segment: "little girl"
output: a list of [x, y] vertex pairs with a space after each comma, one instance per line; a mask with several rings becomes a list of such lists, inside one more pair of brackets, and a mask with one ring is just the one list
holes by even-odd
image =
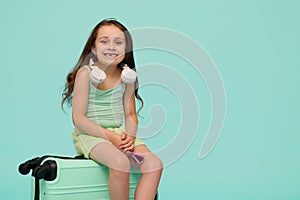
[[[140, 138], [136, 137], [138, 122], [136, 111], [135, 96], [143, 106], [143, 101], [138, 94], [138, 82], [129, 83], [121, 80], [123, 67], [126, 65], [135, 71], [135, 63], [133, 53], [132, 39], [127, 29], [119, 22], [113, 19], [107, 19], [100, 22], [93, 30], [73, 71], [68, 74], [66, 86], [63, 94], [62, 107], [65, 102], [72, 104], [72, 116], [74, 125], [73, 138], [74, 143], [77, 153], [109, 167], [109, 172], [108, 187], [111, 200], [127, 200], [129, 195], [129, 180], [130, 166], [132, 165], [138, 169], [142, 175], [135, 192], [135, 200], [153, 200], [157, 191], [163, 167], [162, 162], [147, 147]], [[96, 74], [102, 73], [107, 76], [101, 84], [91, 80], [91, 75], [95, 72], [92, 70], [98, 70]], [[139, 164], [130, 157], [132, 153], [144, 156], [143, 162]]]

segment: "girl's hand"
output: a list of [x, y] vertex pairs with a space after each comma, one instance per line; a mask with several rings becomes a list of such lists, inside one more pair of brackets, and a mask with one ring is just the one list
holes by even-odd
[[121, 139], [122, 141], [120, 146], [118, 147], [120, 148], [126, 152], [130, 152], [134, 151], [134, 143], [135, 137], [132, 136], [126, 133], [122, 133], [124, 134], [121, 134]]
[[109, 140], [112, 144], [118, 148], [120, 148], [120, 144], [121, 146], [123, 141], [121, 138], [121, 135], [118, 134], [113, 132], [112, 130], [111, 133], [109, 135]]

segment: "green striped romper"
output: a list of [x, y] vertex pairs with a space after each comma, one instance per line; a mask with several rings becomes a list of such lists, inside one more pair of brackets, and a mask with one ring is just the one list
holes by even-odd
[[[102, 127], [113, 131], [119, 134], [125, 133], [125, 128], [122, 126], [124, 114], [123, 96], [125, 89], [125, 84], [123, 83], [111, 89], [107, 90], [101, 90], [95, 87], [92, 83], [90, 80], [88, 103], [86, 117]], [[72, 136], [75, 149], [78, 155], [83, 155], [88, 158], [91, 151], [96, 145], [102, 142], [106, 142], [111, 143], [111, 142], [103, 138], [95, 137], [83, 132], [75, 127]], [[135, 146], [144, 145], [143, 141], [140, 138], [136, 137], [135, 142]], [[83, 66], [86, 68], [90, 71], [90, 70], [87, 66]]]

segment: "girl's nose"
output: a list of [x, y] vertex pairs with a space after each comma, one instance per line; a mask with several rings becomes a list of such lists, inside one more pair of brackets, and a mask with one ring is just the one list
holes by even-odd
[[110, 41], [108, 45], [108, 49], [111, 50], [115, 50], [115, 45], [113, 41]]

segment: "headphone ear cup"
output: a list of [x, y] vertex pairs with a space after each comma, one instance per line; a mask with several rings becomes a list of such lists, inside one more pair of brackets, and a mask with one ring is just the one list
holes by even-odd
[[91, 68], [90, 77], [93, 83], [97, 85], [103, 83], [106, 77], [106, 75], [104, 71], [100, 69], [96, 66], [91, 66]]
[[124, 66], [121, 74], [121, 78], [122, 82], [126, 83], [127, 84], [134, 83], [136, 81], [137, 73], [135, 71], [131, 69], [126, 65], [125, 68]]

